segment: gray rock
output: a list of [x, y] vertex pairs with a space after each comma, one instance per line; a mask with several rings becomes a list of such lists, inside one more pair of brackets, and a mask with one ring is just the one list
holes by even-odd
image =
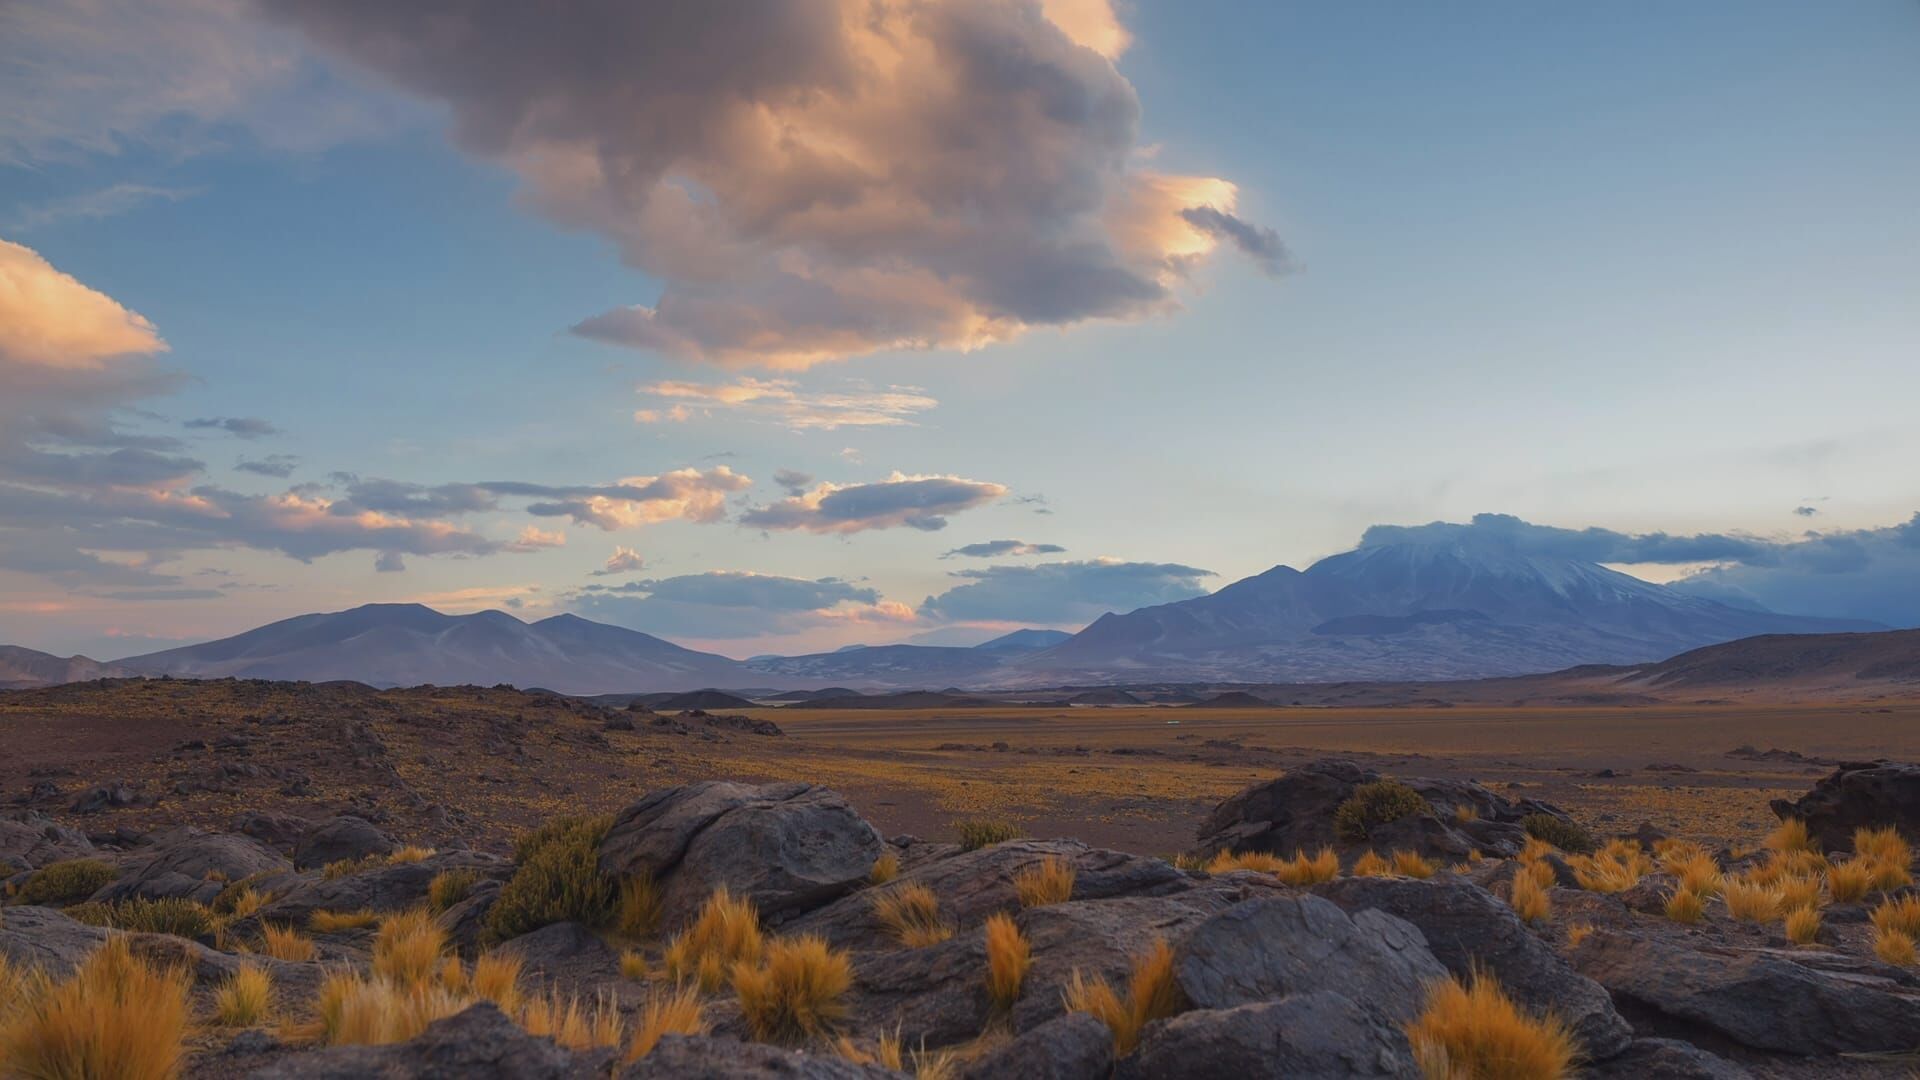
[[904, 1080], [905, 1074], [874, 1065], [860, 1065], [829, 1054], [814, 1054], [720, 1037], [668, 1035], [662, 1038], [653, 1051], [618, 1074], [624, 1080]]
[[564, 1050], [546, 1038], [528, 1035], [491, 1004], [481, 1003], [433, 1024], [414, 1040], [391, 1045], [334, 1047], [282, 1059], [250, 1074], [256, 1080], [468, 1080], [474, 1078], [501, 1080], [586, 1080], [607, 1075], [615, 1054], [609, 1050], [577, 1053]]
[[997, 1080], [1004, 1077], [1019, 1077], [1025, 1080], [1102, 1080], [1111, 1075], [1113, 1064], [1113, 1038], [1110, 1029], [1101, 1021], [1086, 1013], [1070, 1013], [1038, 1026], [971, 1062], [961, 1074], [963, 1080]]
[[1405, 1022], [1417, 1015], [1427, 982], [1446, 978], [1447, 971], [1428, 950], [1420, 932], [1402, 920], [1367, 909], [1352, 917], [1329, 901], [1308, 894], [1249, 900], [1212, 917], [1189, 933], [1178, 951], [1175, 978], [1187, 1001], [1196, 1008], [1216, 1010], [1320, 991], [1333, 991], [1355, 1001], [1372, 1002], [1387, 1010], [1391, 1020]]
[[435, 922], [447, 932], [450, 945], [463, 954], [473, 954], [482, 948], [488, 928], [487, 921], [503, 885], [499, 880], [483, 880], [475, 885], [466, 898], [438, 915]]
[[1340, 1080], [1344, 1078], [1419, 1078], [1405, 1033], [1375, 1010], [1339, 994], [1324, 991], [1219, 1010], [1195, 1010], [1149, 1026], [1139, 1051], [1123, 1063], [1117, 1075], [1124, 1080], [1173, 1080], [1190, 1077], [1230, 1077], [1236, 1080]]
[[1666, 940], [1654, 947], [1634, 935], [1614, 930], [1596, 930], [1572, 952], [1574, 965], [1616, 996], [1670, 1017], [1706, 1027], [1751, 1048], [1803, 1055], [1830, 1053], [1910, 1050], [1920, 1026], [1920, 983], [1905, 972], [1868, 962], [1847, 963], [1833, 958], [1821, 966], [1799, 962], [1791, 952], [1716, 946], [1688, 949]]
[[608, 945], [580, 924], [565, 922], [548, 925], [500, 945], [499, 951], [521, 957], [523, 961], [523, 978], [540, 982], [559, 982], [575, 986], [619, 979], [619, 955]]
[[49, 863], [95, 854], [93, 846], [82, 832], [57, 824], [54, 820], [36, 812], [29, 811], [9, 819], [0, 819], [0, 866], [16, 869], [36, 869]]
[[30, 906], [5, 908], [0, 914], [0, 955], [18, 969], [39, 968], [59, 979], [69, 973], [110, 935], [108, 930], [80, 923], [53, 909]]
[[182, 897], [205, 903], [217, 896], [227, 883], [258, 873], [268, 873], [290, 869], [289, 861], [253, 839], [229, 834], [206, 834], [185, 830], [159, 838], [150, 849], [133, 854], [123, 865], [121, 875], [97, 892], [94, 900], [118, 900], [136, 897], [158, 898]]
[[1553, 1008], [1570, 1024], [1591, 1060], [1603, 1060], [1623, 1050], [1631, 1040], [1632, 1032], [1602, 987], [1573, 969], [1552, 947], [1529, 932], [1509, 906], [1482, 889], [1463, 880], [1442, 877], [1431, 879], [1345, 878], [1315, 886], [1314, 891], [1351, 913], [1374, 907], [1417, 926], [1433, 956], [1454, 975], [1466, 980], [1477, 967], [1491, 973], [1514, 1000], [1536, 1011]]
[[277, 850], [290, 855], [315, 824], [308, 819], [288, 814], [261, 812], [248, 812], [235, 817], [232, 827], [236, 831], [254, 838]]
[[351, 816], [340, 816], [318, 823], [301, 837], [294, 854], [295, 865], [301, 869], [317, 869], [334, 862], [374, 855], [390, 855], [398, 846], [390, 836], [362, 818]]
[[1920, 841], [1920, 765], [1882, 762], [1841, 765], [1837, 771], [1819, 781], [1808, 794], [1795, 801], [1775, 800], [1769, 805], [1780, 818], [1796, 817], [1806, 822], [1809, 832], [1824, 851], [1853, 851], [1852, 833], [1857, 828], [1893, 825], [1911, 841]]
[[660, 887], [663, 925], [672, 928], [689, 920], [715, 888], [724, 885], [735, 894], [752, 898], [768, 925], [777, 925], [844, 895], [864, 882], [883, 847], [878, 833], [836, 792], [812, 785], [795, 783], [758, 786], [709, 781], [652, 792], [620, 812], [602, 845], [599, 858], [603, 871], [620, 876], [650, 875]]
[[1745, 1069], [1725, 1059], [1683, 1041], [1661, 1038], [1636, 1039], [1625, 1052], [1589, 1070], [1587, 1075], [1598, 1080], [1751, 1080], [1751, 1074]]
[[977, 930], [925, 948], [864, 955], [855, 966], [854, 981], [847, 998], [848, 1015], [858, 1018], [862, 1029], [898, 1033], [904, 1045], [938, 1047], [966, 1041], [979, 1033], [990, 1017], [990, 1005], [983, 980], [987, 969], [983, 930]]
[[[0, 922], [0, 956], [19, 969], [38, 968], [56, 979], [65, 977], [117, 932], [80, 923], [53, 909], [26, 906], [7, 908]], [[267, 968], [279, 993], [289, 1000], [306, 1000], [317, 987], [322, 974], [318, 965], [288, 963], [259, 956], [243, 958], [214, 950], [183, 938], [157, 934], [126, 934], [131, 951], [160, 965], [181, 967], [202, 987], [219, 986], [249, 961]]]
[[261, 920], [303, 923], [315, 909], [341, 912], [365, 909], [381, 912], [404, 910], [424, 902], [432, 879], [442, 871], [458, 868], [470, 869], [490, 878], [510, 873], [510, 863], [490, 854], [466, 850], [438, 853], [420, 861], [378, 865], [359, 873], [328, 879], [310, 876], [275, 896], [259, 913]]

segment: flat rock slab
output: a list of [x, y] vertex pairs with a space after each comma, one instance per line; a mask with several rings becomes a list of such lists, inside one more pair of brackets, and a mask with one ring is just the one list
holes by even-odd
[[1374, 1078], [1417, 1080], [1421, 1075], [1404, 1032], [1376, 1010], [1336, 993], [1319, 992], [1218, 1010], [1196, 1010], [1150, 1025], [1140, 1049], [1119, 1065], [1116, 1080], [1180, 1080], [1191, 1077], [1220, 1077], [1235, 1080], [1370, 1080]]
[[814, 1054], [721, 1037], [668, 1035], [662, 1038], [653, 1051], [618, 1074], [624, 1080], [908, 1080], [905, 1074], [874, 1065], [860, 1065], [830, 1054]]
[[333, 1047], [283, 1058], [250, 1074], [253, 1080], [566, 1080], [602, 1078], [608, 1074], [613, 1056], [611, 1051], [575, 1053], [561, 1048], [547, 1038], [528, 1035], [491, 1004], [481, 1003], [433, 1024], [416, 1039], [392, 1045]]

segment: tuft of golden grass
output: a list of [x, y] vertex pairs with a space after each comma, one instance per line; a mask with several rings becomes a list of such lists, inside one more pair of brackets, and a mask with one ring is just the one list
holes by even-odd
[[438, 980], [441, 987], [451, 993], [464, 997], [471, 997], [473, 993], [471, 975], [458, 956], [448, 956], [443, 961], [438, 972]]
[[614, 918], [614, 929], [619, 933], [631, 938], [649, 937], [657, 928], [662, 912], [662, 904], [658, 889], [650, 875], [631, 876], [621, 882]]
[[852, 966], [846, 952], [831, 949], [821, 937], [808, 935], [779, 939], [767, 944], [761, 964], [735, 963], [731, 979], [742, 1014], [755, 1037], [763, 1041], [794, 1042], [826, 1033], [844, 1013], [842, 998], [852, 981]]
[[1510, 903], [1517, 915], [1525, 922], [1537, 924], [1545, 922], [1551, 914], [1551, 902], [1548, 894], [1535, 877], [1524, 872], [1516, 874], [1510, 886]]
[[1418, 1065], [1428, 1080], [1551, 1080], [1571, 1076], [1579, 1057], [1578, 1043], [1567, 1025], [1554, 1014], [1534, 1018], [1517, 1007], [1490, 976], [1481, 974], [1465, 985], [1453, 978], [1432, 985], [1422, 1014], [1405, 1027]]
[[468, 1005], [467, 999], [438, 985], [423, 985], [405, 989], [379, 978], [368, 979], [351, 972], [335, 972], [323, 982], [315, 1002], [317, 1036], [325, 1043], [335, 1045], [383, 1045], [415, 1038], [433, 1022], [458, 1013]]
[[1368, 850], [1353, 864], [1352, 875], [1356, 877], [1377, 877], [1390, 876], [1392, 872], [1392, 864], [1373, 850]]
[[320, 933], [331, 933], [368, 928], [374, 926], [379, 920], [375, 913], [366, 908], [350, 912], [335, 912], [324, 910], [316, 910], [310, 914], [308, 922], [310, 930]]
[[1909, 895], [1898, 899], [1886, 899], [1871, 912], [1871, 921], [1876, 931], [1895, 930], [1920, 940], [1920, 896]]
[[995, 913], [987, 919], [985, 926], [985, 946], [987, 958], [986, 983], [990, 999], [998, 1010], [1009, 1009], [1018, 998], [1031, 963], [1031, 944], [1011, 917], [1004, 913]]
[[10, 1076], [55, 1080], [171, 1080], [179, 1074], [188, 1019], [189, 979], [182, 970], [159, 968], [133, 956], [126, 938], [114, 935], [82, 962], [68, 979], [57, 984], [37, 975], [29, 976], [5, 1014], [0, 1014], [0, 1064]]
[[622, 977], [634, 981], [641, 981], [646, 979], [649, 973], [649, 965], [644, 954], [635, 949], [626, 949], [620, 955], [619, 966]]
[[1295, 856], [1275, 872], [1283, 883], [1294, 886], [1302, 886], [1333, 880], [1340, 872], [1339, 857], [1331, 847], [1322, 847], [1311, 858], [1302, 851], [1296, 851]]
[[584, 1007], [577, 997], [569, 995], [564, 1001], [554, 992], [530, 998], [523, 1004], [519, 1020], [521, 1027], [530, 1034], [549, 1038], [564, 1048], [580, 1051], [602, 1046], [617, 1046], [625, 1042], [625, 1023], [617, 1005], [603, 993], [590, 1008]]
[[1553, 844], [1537, 836], [1530, 834], [1517, 858], [1524, 862], [1531, 863], [1559, 850]]
[[1535, 885], [1542, 889], [1550, 888], [1557, 884], [1558, 876], [1554, 866], [1543, 860], [1522, 863], [1517, 875], [1530, 878]]
[[1815, 943], [1821, 928], [1822, 919], [1817, 907], [1796, 907], [1789, 911], [1784, 920], [1784, 929], [1789, 940], [1795, 944], [1806, 945]]
[[1801, 819], [1788, 817], [1782, 820], [1779, 826], [1770, 832], [1763, 842], [1765, 847], [1774, 852], [1781, 853], [1804, 851], [1811, 852], [1815, 849], [1805, 822]]
[[1769, 922], [1778, 917], [1783, 905], [1783, 896], [1777, 887], [1742, 879], [1728, 880], [1721, 897], [1732, 917], [1748, 922]]
[[1589, 891], [1612, 894], [1624, 891], [1634, 886], [1652, 867], [1652, 861], [1635, 846], [1619, 841], [1614, 841], [1595, 854], [1570, 856], [1567, 860], [1580, 887]]
[[436, 913], [442, 913], [467, 899], [479, 878], [477, 872], [469, 868], [452, 868], [437, 873], [429, 884], [428, 901], [430, 909]]
[[1783, 910], [1794, 910], [1802, 908], [1817, 908], [1823, 899], [1823, 878], [1818, 876], [1784, 878], [1778, 885]]
[[1590, 923], [1582, 922], [1568, 925], [1566, 929], [1568, 947], [1576, 947], [1594, 932], [1594, 926]]
[[1431, 863], [1414, 850], [1394, 850], [1392, 857], [1394, 870], [1398, 875], [1418, 879], [1426, 879], [1433, 876], [1435, 869]]
[[1071, 898], [1076, 872], [1071, 862], [1059, 856], [1049, 856], [1038, 865], [1021, 871], [1014, 878], [1014, 887], [1023, 907], [1036, 907], [1065, 902]]
[[378, 866], [386, 865], [386, 857], [372, 854], [361, 857], [338, 860], [325, 865], [322, 872], [324, 880], [334, 880], [355, 875]]
[[1870, 862], [1857, 858], [1853, 860], [1831, 866], [1826, 873], [1825, 880], [1828, 898], [1833, 902], [1840, 903], [1856, 902], [1865, 898], [1873, 884], [1873, 868]]
[[386, 862], [391, 865], [417, 863], [432, 856], [437, 852], [433, 848], [415, 845], [406, 845], [389, 854], [386, 858]]
[[1874, 933], [1874, 949], [1876, 957], [1886, 963], [1902, 967], [1913, 967], [1917, 961], [1915, 936], [1891, 927], [1876, 927]]
[[742, 962], [758, 962], [763, 950], [763, 940], [756, 908], [750, 900], [733, 897], [723, 885], [711, 894], [692, 924], [668, 943], [663, 957], [668, 976], [678, 982], [697, 981], [703, 990], [714, 991], [724, 984], [733, 965]]
[[469, 981], [472, 995], [491, 1002], [508, 1015], [517, 1014], [523, 997], [519, 987], [523, 958], [517, 955], [488, 951], [476, 958]]
[[230, 900], [227, 913], [235, 919], [244, 919], [257, 913], [267, 902], [267, 897], [250, 886], [242, 886]]
[[1266, 873], [1278, 873], [1286, 867], [1287, 861], [1271, 853], [1256, 851], [1235, 852], [1222, 850], [1206, 863], [1204, 869], [1209, 873], [1216, 874], [1242, 870]]
[[432, 982], [439, 971], [447, 943], [447, 935], [427, 910], [420, 908], [389, 916], [383, 921], [373, 946], [371, 967], [374, 973], [404, 988], [412, 988]]
[[868, 875], [869, 883], [876, 886], [890, 883], [900, 872], [900, 859], [895, 851], [886, 851], [876, 859]]
[[1133, 958], [1125, 997], [1103, 977], [1088, 979], [1078, 969], [1072, 973], [1063, 991], [1065, 1006], [1069, 1012], [1085, 1012], [1103, 1021], [1113, 1034], [1116, 1056], [1124, 1056], [1136, 1047], [1142, 1030], [1151, 1021], [1173, 1015], [1180, 1008], [1180, 995], [1173, 978], [1174, 954], [1164, 938], [1157, 938], [1146, 952]]
[[638, 1023], [624, 1057], [627, 1063], [639, 1060], [651, 1052], [664, 1035], [704, 1035], [709, 1030], [697, 987], [683, 986], [671, 991], [660, 990], [653, 994], [639, 1014]]
[[974, 818], [956, 821], [954, 825], [961, 847], [966, 851], [972, 851], [996, 844], [1020, 838], [1021, 832], [1017, 826], [1008, 821], [990, 818]]
[[214, 1002], [216, 1018], [221, 1025], [233, 1027], [249, 1027], [267, 1018], [270, 1008], [272, 987], [271, 976], [262, 968], [249, 964], [240, 968], [217, 992]]
[[1683, 886], [1672, 893], [1667, 899], [1664, 905], [1664, 912], [1667, 918], [1677, 923], [1688, 924], [1698, 923], [1704, 914], [1705, 900], [1700, 894]]
[[897, 941], [908, 948], [918, 948], [948, 940], [952, 936], [953, 928], [940, 919], [937, 896], [924, 884], [915, 883], [892, 888], [876, 895], [872, 904], [874, 915]]
[[277, 960], [293, 962], [306, 962], [315, 958], [316, 948], [311, 940], [290, 927], [271, 924], [261, 924], [262, 939], [260, 951]]
[[1669, 860], [1664, 863], [1665, 867], [1679, 878], [1680, 887], [1703, 898], [1718, 896], [1725, 886], [1725, 876], [1711, 855], [1702, 851], [1678, 860]]
[[1461, 824], [1466, 824], [1477, 820], [1479, 815], [1476, 807], [1468, 803], [1463, 803], [1455, 806], [1452, 815], [1454, 822]]

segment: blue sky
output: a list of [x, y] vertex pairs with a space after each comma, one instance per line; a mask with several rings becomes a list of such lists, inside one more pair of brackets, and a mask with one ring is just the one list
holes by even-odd
[[[140, 489], [315, 500], [316, 515], [389, 514], [417, 529], [313, 542], [314, 518], [163, 533], [148, 511], [98, 509], [125, 494], [18, 468], [0, 480], [38, 498], [0, 502], [0, 641], [111, 657], [367, 600], [422, 600], [453, 611], [512, 604], [526, 618], [570, 609], [738, 655], [871, 641], [976, 639], [1021, 624], [1076, 626], [1103, 610], [1174, 598], [1351, 547], [1367, 527], [1506, 513], [1557, 527], [1754, 536], [1774, 554], [1709, 572], [1751, 600], [1817, 607], [1823, 596], [1911, 595], [1920, 560], [1894, 531], [1916, 514], [1920, 384], [1920, 9], [1910, 3], [1613, 5], [1122, 4], [1125, 51], [1098, 36], [1101, 0], [1007, 5], [1000, 44], [1096, 103], [1043, 130], [997, 119], [1000, 98], [959, 96], [923, 117], [850, 101], [844, 113], [790, 112], [891, 174], [925, 165], [899, 145], [959, 155], [906, 190], [989, 198], [985, 222], [934, 212], [873, 242], [865, 226], [804, 224], [805, 285], [830, 287], [840, 322], [770, 331], [742, 354], [735, 331], [791, 312], [785, 276], [702, 278], [720, 232], [689, 232], [562, 173], [561, 130], [645, 163], [673, 125], [652, 77], [574, 102], [533, 147], [493, 129], [527, 106], [430, 53], [394, 61], [351, 5], [92, 0], [0, 10], [0, 93], [28, 107], [0, 114], [0, 229], [20, 274], [54, 275], [146, 319], [167, 350], [96, 351], [89, 363], [175, 374], [168, 385], [49, 391], [29, 376], [65, 366], [0, 333], [0, 453], [78, 458], [131, 446], [200, 464]], [[1163, 301], [1108, 290], [1112, 268], [1051, 257], [994, 216], [1105, 230], [1126, 183], [1142, 174], [1230, 181], [1237, 197], [1185, 193], [1172, 214], [1127, 209], [1158, 245], [1118, 266], [1166, 286]], [[730, 241], [798, 180], [741, 167], [747, 150], [694, 148]], [[739, 28], [664, 27], [584, 1], [569, 21], [598, 31], [614, 70], [654, 71], [648, 40]], [[944, 281], [897, 307], [867, 287], [844, 250], [861, 244]], [[571, 56], [565, 30], [494, 27], [535, 88]], [[582, 511], [583, 490], [689, 471], [675, 494]], [[1183, 263], [1180, 209], [1203, 203], [1228, 219]], [[724, 319], [668, 325], [663, 292], [728, 303]], [[768, 9], [835, 35], [828, 0], [769, 0]], [[689, 96], [726, 97], [731, 37], [718, 50]], [[1810, 579], [1807, 543], [1875, 552]], [[1057, 216], [1084, 171], [1109, 216]], [[569, 329], [631, 305], [661, 314], [590, 337]], [[1065, 549], [982, 558], [948, 552], [998, 538]], [[925, 603], [957, 587], [1005, 580], [994, 604]], [[1139, 111], [1118, 158], [1106, 109], [1131, 93]], [[187, 420], [257, 417], [274, 430], [248, 438]], [[414, 486], [401, 509], [372, 510], [374, 480]], [[101, 420], [113, 436], [50, 433], [59, 418]], [[899, 349], [872, 327], [907, 326], [927, 347]], [[449, 484], [484, 510], [420, 503]], [[1698, 571], [1691, 563], [1634, 566], [1659, 581]], [[950, 162], [1032, 182], [958, 179]], [[954, 328], [992, 315], [990, 341]]]

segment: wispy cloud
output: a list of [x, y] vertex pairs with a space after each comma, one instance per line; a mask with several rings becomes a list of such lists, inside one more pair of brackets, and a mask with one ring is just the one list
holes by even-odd
[[858, 384], [839, 391], [802, 390], [793, 379], [764, 379], [749, 376], [717, 384], [665, 380], [639, 387], [639, 393], [659, 400], [661, 404], [635, 411], [635, 420], [644, 424], [691, 419], [695, 408], [704, 416], [720, 411], [730, 419], [744, 417], [779, 424], [794, 430], [832, 430], [843, 427], [897, 426], [912, 425], [914, 415], [936, 408], [938, 402], [915, 386], [870, 387]]
[[940, 557], [949, 558], [957, 556], [979, 558], [1014, 556], [1025, 556], [1063, 553], [1067, 549], [1058, 545], [1046, 543], [1033, 543], [1017, 540], [996, 540], [970, 544], [947, 551]]
[[154, 202], [176, 202], [201, 194], [201, 188], [175, 188], [134, 183], [118, 183], [101, 189], [74, 194], [24, 207], [17, 211], [10, 226], [21, 233], [70, 221], [100, 220], [118, 216]]

